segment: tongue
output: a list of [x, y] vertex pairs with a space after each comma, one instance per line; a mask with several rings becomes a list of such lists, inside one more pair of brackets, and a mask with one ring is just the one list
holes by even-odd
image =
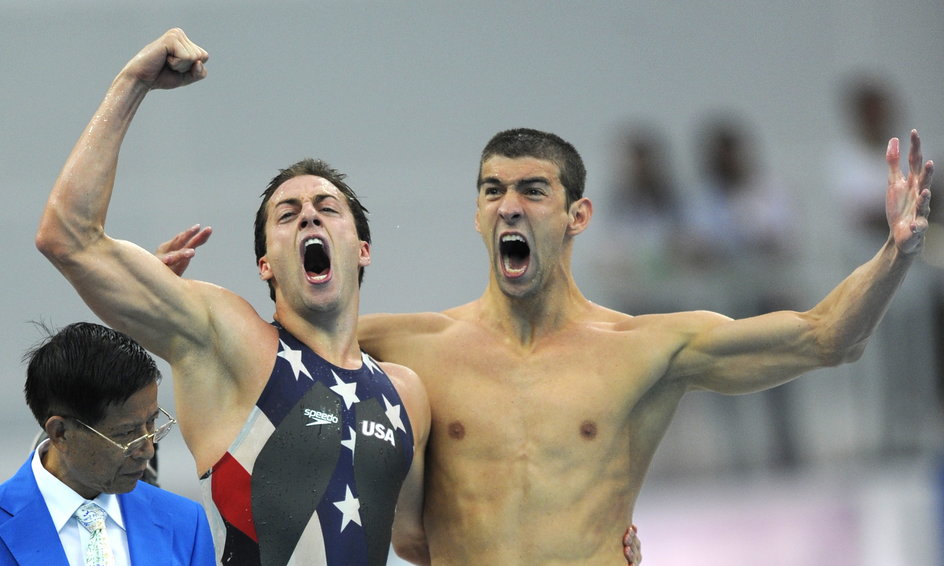
[[503, 268], [508, 275], [516, 276], [524, 273], [528, 266], [528, 256], [511, 256], [505, 255], [502, 259]]

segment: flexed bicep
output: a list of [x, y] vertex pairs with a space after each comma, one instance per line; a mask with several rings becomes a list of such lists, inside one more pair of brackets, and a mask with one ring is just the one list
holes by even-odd
[[166, 360], [172, 356], [172, 347], [182, 339], [200, 340], [206, 334], [210, 309], [203, 288], [208, 284], [182, 279], [166, 267], [157, 257], [131, 242], [106, 237], [95, 245], [53, 263], [67, 278], [90, 308], [107, 324], [132, 336], [148, 349]]

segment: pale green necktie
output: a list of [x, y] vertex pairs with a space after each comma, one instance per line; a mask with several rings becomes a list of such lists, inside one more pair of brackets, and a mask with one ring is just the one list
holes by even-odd
[[115, 562], [108, 540], [105, 524], [106, 512], [95, 503], [87, 501], [79, 507], [75, 514], [78, 521], [90, 534], [90, 540], [85, 550], [85, 566], [114, 566]]

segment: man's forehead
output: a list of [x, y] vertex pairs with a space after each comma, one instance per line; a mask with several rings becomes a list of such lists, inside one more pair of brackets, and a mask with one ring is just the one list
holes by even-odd
[[287, 180], [280, 185], [275, 191], [271, 200], [276, 204], [287, 199], [292, 199], [320, 195], [332, 196], [340, 200], [344, 200], [343, 194], [339, 188], [326, 179], [312, 175], [300, 175]]
[[489, 158], [482, 163], [480, 174], [480, 181], [496, 180], [504, 184], [514, 183], [522, 179], [544, 178], [551, 182], [559, 180], [559, 167], [552, 161], [529, 156], [513, 158], [505, 156], [496, 155]]
[[136, 424], [146, 421], [159, 412], [158, 405], [157, 384], [153, 383], [143, 388], [124, 401], [105, 404], [103, 415], [99, 422], [100, 427], [118, 427]]

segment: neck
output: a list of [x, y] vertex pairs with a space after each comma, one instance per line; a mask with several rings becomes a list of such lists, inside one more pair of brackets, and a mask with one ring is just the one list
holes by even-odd
[[545, 285], [522, 296], [514, 296], [503, 291], [493, 277], [480, 300], [483, 320], [496, 328], [500, 328], [503, 334], [516, 337], [520, 345], [528, 345], [541, 338], [551, 334], [570, 323], [588, 304], [572, 277], [568, 275], [548, 281]]
[[359, 344], [356, 337], [357, 309], [351, 309], [352, 314], [337, 316], [324, 313], [310, 313], [306, 316], [301, 316], [296, 312], [286, 309], [279, 309], [277, 305], [274, 319], [290, 333], [324, 359], [337, 366], [349, 369], [357, 369], [362, 365]]

